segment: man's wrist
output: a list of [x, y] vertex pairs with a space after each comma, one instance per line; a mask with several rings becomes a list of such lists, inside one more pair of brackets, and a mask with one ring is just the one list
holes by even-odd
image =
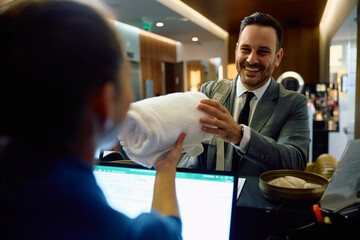
[[240, 131], [240, 136], [236, 142], [233, 142], [234, 145], [240, 145], [240, 143], [243, 137], [244, 131], [244, 127], [241, 125], [238, 126], [241, 128]]

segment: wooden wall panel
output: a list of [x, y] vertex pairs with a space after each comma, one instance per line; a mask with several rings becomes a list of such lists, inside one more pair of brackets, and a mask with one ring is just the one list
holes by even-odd
[[162, 86], [162, 72], [161, 65], [162, 61], [151, 59], [141, 59], [142, 89], [142, 95], [144, 99], [145, 97], [145, 80], [149, 79], [153, 80], [154, 93], [154, 96], [159, 93], [160, 95], [163, 91]]
[[148, 33], [140, 32], [140, 48], [141, 62], [142, 84], [142, 95], [145, 99], [145, 80], [149, 79], [153, 80], [154, 86], [154, 95], [163, 93], [163, 87], [162, 78], [163, 78], [161, 65], [163, 61], [164, 62], [176, 63], [176, 44], [166, 41], [161, 40], [161, 38], [157, 38]]
[[235, 63], [235, 50], [236, 44], [238, 40], [239, 35], [238, 31], [237, 33], [233, 33], [229, 34], [228, 49], [228, 63]]
[[273, 75], [276, 80], [283, 72], [290, 71], [294, 71], [299, 73], [303, 78], [306, 83], [316, 83], [320, 82], [319, 77], [319, 28], [305, 28], [289, 28], [284, 30], [283, 45], [284, 52], [284, 56], [282, 61], [280, 65], [275, 71]]
[[206, 82], [205, 78], [204, 69], [205, 68], [201, 63], [200, 61], [188, 61], [187, 64], [187, 87], [186, 91], [191, 91], [191, 71], [199, 71], [200, 73], [200, 81], [197, 87], [198, 91], [199, 91], [202, 84]]

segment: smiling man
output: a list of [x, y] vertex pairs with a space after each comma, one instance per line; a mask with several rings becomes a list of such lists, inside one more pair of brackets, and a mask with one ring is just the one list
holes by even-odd
[[259, 88], [263, 86], [269, 81], [272, 74], [276, 67], [278, 67], [283, 55], [283, 50], [277, 43], [276, 30], [271, 27], [266, 27], [259, 25], [250, 25], [242, 29], [236, 48], [236, 67], [242, 83], [247, 90], [251, 91]]
[[278, 21], [268, 14], [254, 13], [243, 20], [241, 24], [239, 38], [235, 49], [237, 76], [233, 81], [223, 80], [211, 81], [202, 85], [201, 89], [211, 100], [202, 100], [198, 108], [211, 116], [207, 118], [201, 118], [200, 122], [205, 125], [202, 130], [215, 135], [214, 139], [204, 145], [205, 151], [194, 160], [187, 161], [189, 167], [195, 167], [229, 171], [237, 171], [239, 175], [258, 176], [264, 171], [278, 169], [296, 169], [303, 170], [307, 162], [307, 152], [310, 141], [309, 133], [306, 96], [285, 89], [282, 85], [277, 83], [271, 75], [279, 65], [283, 56], [283, 51], [281, 47], [283, 30]]

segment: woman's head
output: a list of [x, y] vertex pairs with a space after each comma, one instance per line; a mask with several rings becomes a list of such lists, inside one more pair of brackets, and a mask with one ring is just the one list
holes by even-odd
[[[106, 89], [115, 107], [120, 107], [123, 112], [115, 112], [112, 120], [120, 121], [124, 118], [131, 96], [127, 95], [123, 96], [124, 88], [128, 87], [126, 72], [127, 68], [122, 47], [116, 34], [99, 12], [88, 6], [73, 1], [22, 1], [9, 4], [0, 15], [0, 31], [3, 35], [0, 39], [0, 70], [1, 74], [0, 87], [0, 101], [2, 116], [0, 127], [0, 135], [18, 138], [34, 144], [45, 145], [49, 148], [62, 148], [78, 134], [78, 129], [82, 127], [84, 115], [91, 97]], [[98, 116], [100, 123], [106, 121], [107, 114]]]

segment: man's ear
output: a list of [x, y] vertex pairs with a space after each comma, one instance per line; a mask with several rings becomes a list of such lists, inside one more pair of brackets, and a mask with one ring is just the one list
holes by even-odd
[[115, 87], [114, 83], [108, 81], [99, 88], [96, 91], [93, 96], [93, 107], [94, 113], [98, 118], [101, 122], [103, 125], [105, 121], [109, 119], [114, 119], [115, 115], [114, 111], [115, 107], [114, 95]]
[[279, 48], [281, 49], [277, 52], [276, 57], [276, 67], [278, 67], [279, 66], [283, 56], [283, 48]]
[[236, 57], [239, 45], [239, 42], [236, 42], [235, 51], [235, 59]]

